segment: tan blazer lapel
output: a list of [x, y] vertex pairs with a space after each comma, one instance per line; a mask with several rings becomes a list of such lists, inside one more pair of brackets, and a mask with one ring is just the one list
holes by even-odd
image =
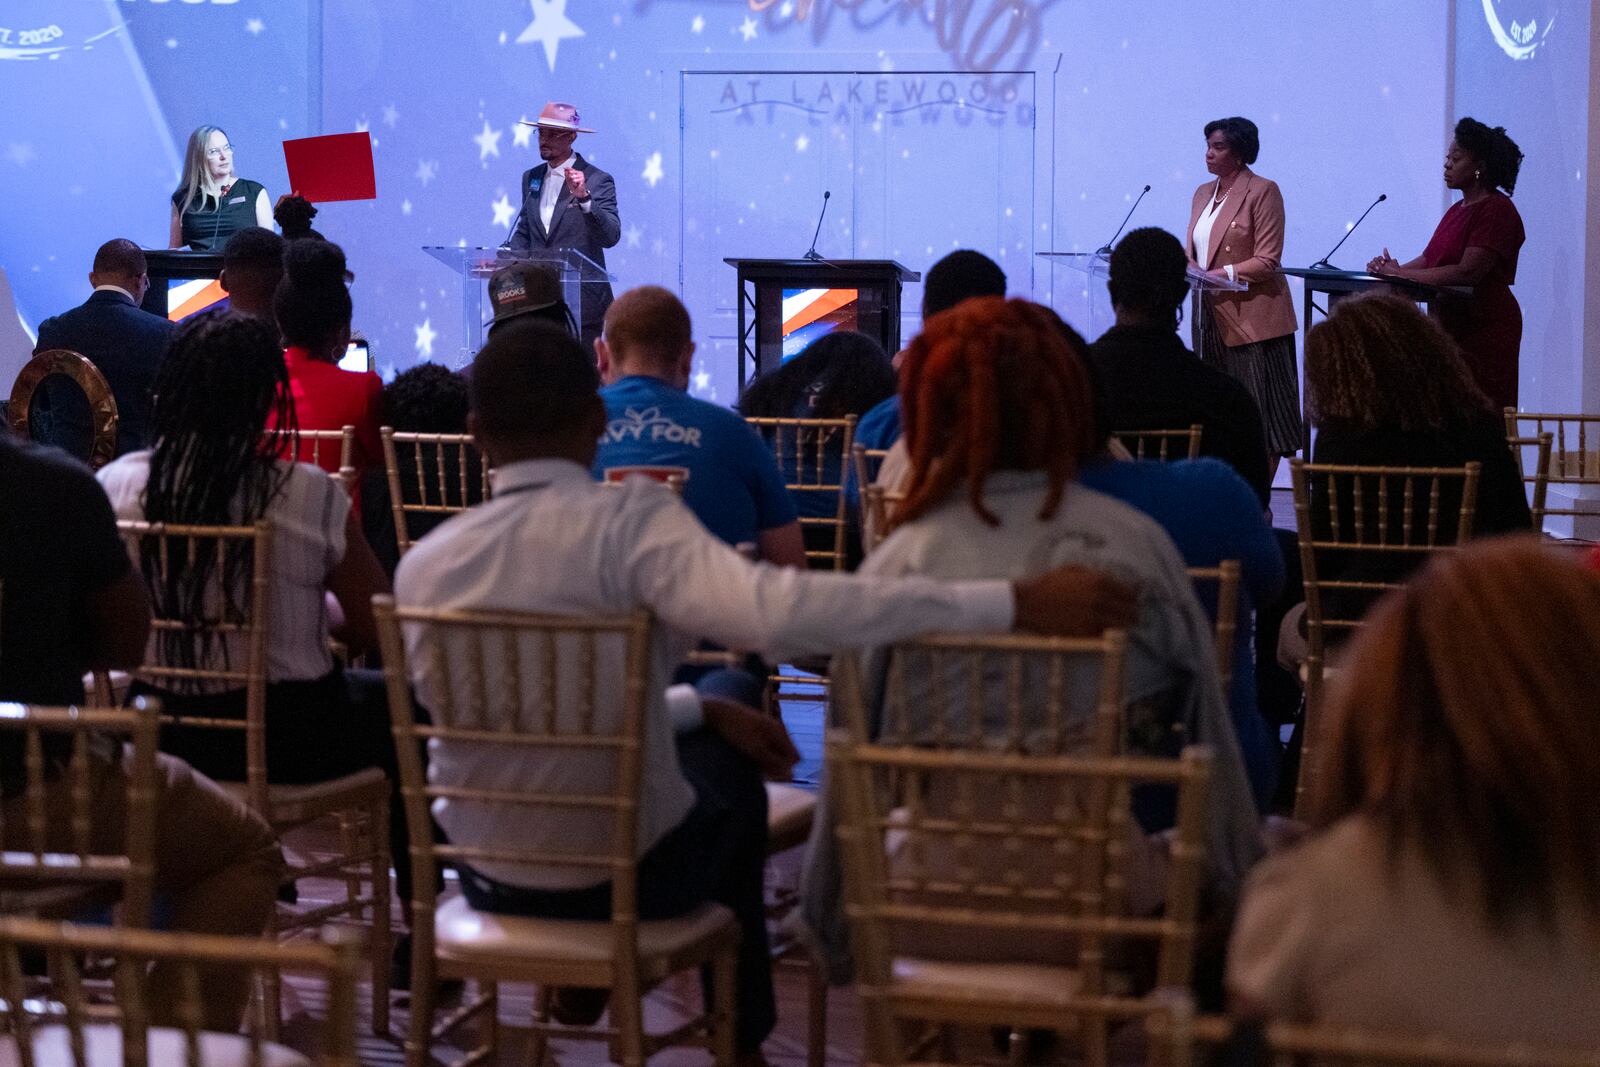
[[1213, 188], [1214, 183], [1208, 183], [1197, 190], [1192, 200], [1191, 213], [1185, 245], [1185, 250], [1191, 259], [1195, 259], [1195, 250], [1194, 233], [1199, 217], [1211, 194], [1209, 190]]
[[1242, 169], [1241, 174], [1229, 191], [1226, 202], [1222, 206], [1214, 222], [1211, 234], [1208, 262], [1204, 265], [1206, 269], [1214, 269], [1218, 255], [1228, 240], [1228, 232], [1249, 194], [1250, 185], [1255, 175], [1247, 167]]

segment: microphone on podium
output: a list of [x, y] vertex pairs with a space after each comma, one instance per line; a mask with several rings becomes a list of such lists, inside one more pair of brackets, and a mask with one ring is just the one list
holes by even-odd
[[1111, 239], [1102, 246], [1096, 250], [1096, 255], [1109, 255], [1112, 251], [1112, 246], [1123, 231], [1127, 223], [1143, 198], [1151, 189], [1151, 185], [1145, 184]]
[[819, 261], [825, 258], [817, 252], [815, 247], [831, 193], [830, 191], [824, 190], [822, 207], [814, 234], [810, 249], [802, 258], [809, 261]]
[[1338, 270], [1330, 262], [1331, 258], [1367, 216], [1379, 203], [1384, 202], [1387, 198], [1386, 194], [1380, 194], [1374, 202], [1368, 207], [1331, 250], [1321, 259], [1311, 264], [1309, 269], [1331, 271]]

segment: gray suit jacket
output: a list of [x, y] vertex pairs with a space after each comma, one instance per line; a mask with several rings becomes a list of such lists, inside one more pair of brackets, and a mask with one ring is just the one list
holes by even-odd
[[[604, 249], [615, 246], [621, 237], [615, 182], [610, 175], [589, 163], [579, 153], [574, 153], [574, 166], [583, 173], [592, 201], [591, 211], [585, 212], [574, 202], [568, 189], [563, 186], [556, 203], [549, 232], [543, 225], [539, 210], [540, 194], [550, 166], [543, 163], [525, 172], [521, 179], [522, 206], [508, 241], [503, 247], [514, 255], [566, 248], [576, 249], [603, 268], [605, 264]], [[584, 285], [582, 315], [583, 333], [586, 339], [599, 335], [601, 321], [612, 300], [612, 291], [609, 283], [592, 283]]]

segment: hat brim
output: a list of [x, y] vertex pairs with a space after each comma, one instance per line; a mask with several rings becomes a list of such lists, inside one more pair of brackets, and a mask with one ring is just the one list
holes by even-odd
[[593, 129], [541, 120], [531, 120], [519, 119], [518, 124], [567, 132], [582, 133], [596, 133]]
[[503, 322], [515, 317], [532, 312], [545, 310], [552, 307], [560, 307], [564, 301], [557, 300], [550, 303], [520, 308], [509, 313], [488, 320], [483, 324], [486, 328], [498, 322]]

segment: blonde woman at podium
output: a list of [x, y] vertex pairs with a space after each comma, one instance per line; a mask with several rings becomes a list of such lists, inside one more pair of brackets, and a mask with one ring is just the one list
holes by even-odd
[[1298, 321], [1286, 279], [1278, 271], [1284, 238], [1284, 204], [1277, 184], [1251, 171], [1260, 149], [1257, 125], [1239, 116], [1210, 121], [1205, 127], [1207, 170], [1215, 177], [1195, 190], [1187, 241], [1187, 253], [1199, 268], [1221, 278], [1248, 284], [1246, 292], [1221, 291], [1203, 294], [1197, 344], [1201, 358], [1243, 382], [1260, 409], [1273, 473], [1281, 457], [1293, 454], [1302, 445], [1302, 419], [1294, 339]]

